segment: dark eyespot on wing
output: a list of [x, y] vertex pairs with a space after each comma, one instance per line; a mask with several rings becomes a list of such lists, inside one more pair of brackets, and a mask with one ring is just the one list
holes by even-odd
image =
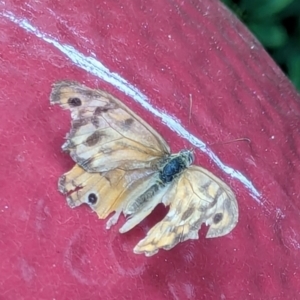
[[99, 106], [95, 109], [94, 114], [96, 116], [98, 116], [102, 114], [103, 113], [105, 113], [112, 109], [113, 109], [117, 106], [113, 103], [109, 103], [104, 106]]
[[99, 131], [96, 131], [92, 134], [86, 139], [85, 143], [87, 146], [91, 147], [97, 144], [101, 138], [102, 136]]
[[72, 120], [72, 127], [70, 136], [73, 136], [76, 132], [77, 130], [86, 125], [90, 123], [91, 123], [97, 128], [99, 128], [99, 118], [94, 116], [93, 116], [89, 118], [83, 118]]
[[134, 120], [131, 118], [129, 118], [125, 120], [124, 123], [124, 127], [128, 128], [133, 124]]
[[218, 213], [214, 215], [213, 220], [214, 224], [218, 224], [223, 218], [223, 213]]
[[76, 97], [72, 98], [69, 98], [68, 100], [68, 104], [72, 107], [77, 107], [82, 105], [82, 102], [80, 98]]
[[133, 123], [134, 123], [134, 119], [130, 118], [128, 118], [119, 122], [119, 126], [125, 131], [129, 131], [130, 130]]
[[96, 115], [101, 115], [101, 113], [106, 112], [110, 109], [109, 108], [103, 107], [97, 107], [94, 113]]
[[90, 204], [96, 204], [96, 203], [98, 199], [98, 198], [95, 193], [92, 193], [88, 195], [88, 200]]

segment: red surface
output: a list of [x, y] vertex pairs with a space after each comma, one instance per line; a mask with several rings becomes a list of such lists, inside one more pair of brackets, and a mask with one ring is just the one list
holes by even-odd
[[[0, 167], [0, 299], [243, 299], [299, 299], [300, 285], [300, 242], [299, 187], [300, 177], [299, 156], [300, 100], [293, 87], [258, 43], [235, 17], [217, 1], [148, 1], [78, 1], [15, 1], [0, 1], [0, 58], [1, 62], [0, 135], [1, 152]], [[148, 227], [163, 216], [165, 209], [159, 208], [141, 225], [124, 235], [118, 233], [119, 224], [109, 231], [105, 231], [105, 221], [99, 220], [86, 206], [71, 210], [57, 190], [57, 178], [74, 164], [60, 149], [63, 139], [70, 127], [69, 113], [48, 106], [51, 82], [63, 79], [73, 79], [92, 87], [99, 87], [113, 93], [143, 117], [163, 135], [174, 151], [200, 143], [194, 137], [212, 145], [211, 149], [224, 164], [240, 172], [253, 184], [260, 196], [255, 200], [253, 190], [226, 172], [212, 160], [207, 149], [201, 151], [196, 147], [196, 163], [206, 167], [227, 182], [236, 193], [240, 209], [240, 220], [233, 232], [225, 237], [210, 240], [204, 238], [206, 229], [202, 228], [199, 240], [182, 243], [170, 251], [163, 251], [151, 258], [132, 254], [132, 248], [145, 234]], [[149, 111], [122, 92], [129, 83], [145, 94], [155, 111]], [[113, 73], [100, 73], [95, 61], [99, 61]], [[252, 142], [221, 143], [245, 136]], [[174, 117], [182, 127], [174, 127], [168, 117]], [[192, 113], [189, 121], [189, 95], [192, 95]], [[94, 57], [94, 68], [88, 66], [88, 57]], [[152, 112], [166, 112], [163, 120]], [[74, 59], [74, 50], [83, 55]], [[109, 83], [117, 74], [121, 77]]]

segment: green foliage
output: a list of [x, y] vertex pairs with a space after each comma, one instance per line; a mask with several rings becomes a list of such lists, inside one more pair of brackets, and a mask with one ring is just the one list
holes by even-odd
[[300, 92], [300, 0], [223, 0], [221, 1], [234, 11], [237, 15], [247, 26], [260, 41], [278, 64], [291, 80]]

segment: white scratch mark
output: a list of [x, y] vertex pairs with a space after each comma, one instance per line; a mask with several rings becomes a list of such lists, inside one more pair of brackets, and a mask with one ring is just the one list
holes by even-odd
[[112, 72], [94, 57], [84, 55], [71, 46], [66, 44], [59, 43], [56, 39], [49, 35], [42, 32], [29, 23], [26, 19], [18, 18], [10, 11], [0, 13], [2, 15], [17, 25], [58, 49], [63, 53], [75, 64], [79, 67], [92, 74], [111, 84], [132, 98], [150, 112], [157, 117], [172, 130], [176, 132], [180, 136], [186, 139], [193, 145], [208, 155], [215, 164], [228, 175], [240, 181], [249, 191], [252, 196], [259, 204], [263, 204], [260, 199], [262, 194], [254, 187], [253, 183], [240, 172], [224, 164], [203, 141], [191, 134], [183, 127], [178, 119], [152, 106], [145, 95], [119, 75], [116, 73]]
[[295, 250], [299, 250], [300, 248], [299, 236], [298, 232], [297, 232], [292, 228], [290, 228], [289, 231], [291, 231], [290, 234], [287, 235], [289, 241], [288, 241], [289, 243], [288, 244], [292, 245], [292, 246]]
[[34, 267], [27, 262], [24, 258], [20, 257], [17, 262], [18, 268], [20, 272], [21, 276], [22, 279], [27, 282], [31, 282], [36, 276], [36, 271]]

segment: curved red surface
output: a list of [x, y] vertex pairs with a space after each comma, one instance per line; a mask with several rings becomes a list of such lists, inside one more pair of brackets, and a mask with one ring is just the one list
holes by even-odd
[[[8, 0], [0, 2], [0, 57], [1, 61], [0, 136], [1, 151], [0, 168], [0, 299], [250, 299], [299, 299], [300, 281], [299, 149], [300, 107], [299, 97], [290, 83], [260, 45], [237, 19], [216, 0], [188, 1], [104, 1], [18, 1]], [[182, 243], [170, 251], [162, 251], [150, 258], [132, 254], [133, 247], [144, 235], [147, 228], [164, 215], [164, 208], [159, 208], [142, 224], [127, 234], [119, 235], [117, 226], [107, 232], [104, 221], [99, 220], [86, 206], [71, 210], [57, 190], [57, 178], [74, 164], [71, 159], [59, 150], [70, 125], [69, 114], [57, 108], [49, 108], [49, 95], [52, 82], [63, 79], [73, 79], [92, 87], [99, 87], [113, 93], [144, 118], [165, 137], [174, 151], [196, 145], [196, 163], [206, 167], [227, 182], [237, 195], [240, 211], [240, 220], [233, 232], [223, 238], [204, 239], [206, 229], [202, 228], [199, 240]], [[150, 108], [139, 104], [139, 96], [128, 97], [124, 91], [131, 92], [134, 87], [149, 99]], [[209, 145], [213, 152], [231, 171], [216, 162], [206, 149], [199, 147], [200, 139]], [[242, 137], [248, 138], [251, 142], [222, 143]]]

